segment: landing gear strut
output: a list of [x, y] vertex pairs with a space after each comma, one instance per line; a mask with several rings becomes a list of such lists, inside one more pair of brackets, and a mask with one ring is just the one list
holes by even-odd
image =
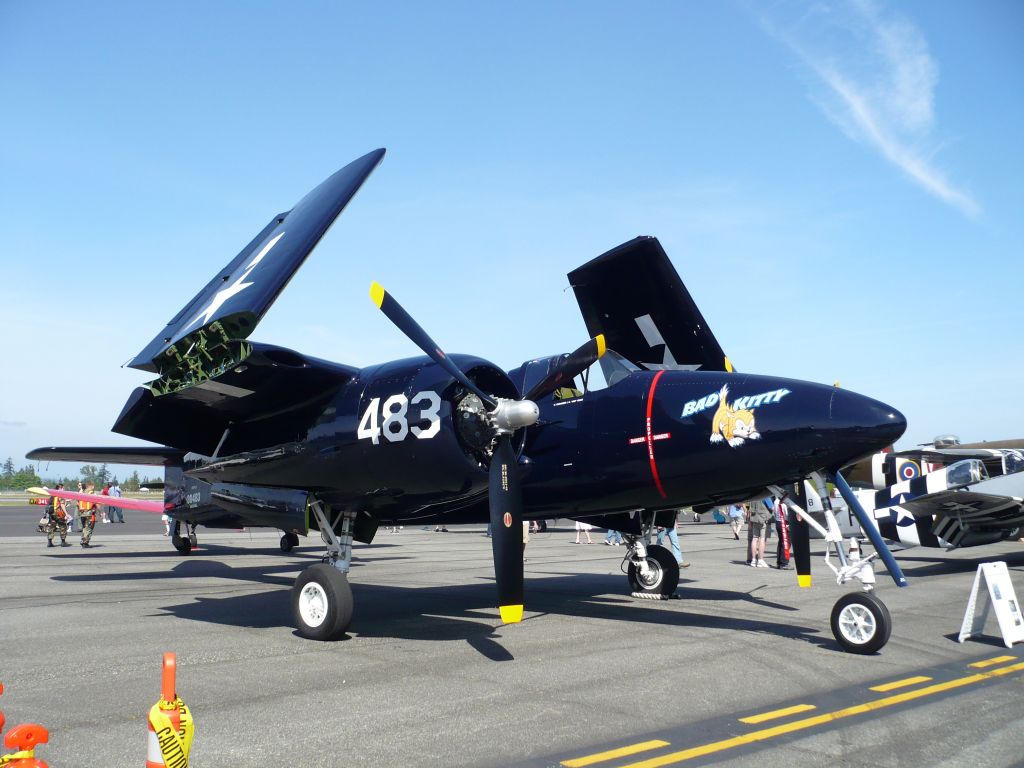
[[[783, 489], [773, 486], [772, 491], [826, 540], [825, 563], [835, 574], [837, 585], [858, 581], [863, 591], [844, 594], [836, 602], [831, 613], [830, 625], [835, 638], [845, 652], [857, 654], [872, 654], [881, 649], [889, 640], [893, 621], [886, 606], [874, 593], [875, 577], [873, 562], [879, 555], [877, 551], [864, 558], [861, 557], [860, 543], [857, 537], [851, 537], [847, 546], [830, 505], [824, 505], [825, 526], [821, 525], [784, 494]], [[834, 552], [838, 565], [833, 564], [831, 559]]]
[[623, 562], [633, 597], [651, 599], [668, 599], [675, 595], [679, 580], [679, 566], [672, 552], [665, 547], [648, 544], [654, 525], [654, 513], [644, 512], [642, 522], [643, 533], [639, 536], [631, 535], [624, 536], [627, 548]]
[[177, 551], [183, 555], [188, 555], [194, 547], [197, 547], [198, 543], [197, 536], [195, 532], [196, 525], [186, 523], [187, 534], [186, 538], [181, 536], [181, 521], [175, 520], [172, 526], [172, 544]]
[[[300, 636], [316, 640], [333, 640], [344, 634], [351, 622], [354, 606], [352, 591], [347, 579], [352, 557], [352, 530], [356, 515], [352, 510], [332, 513], [329, 506], [318, 500], [312, 500], [309, 507], [316, 519], [322, 537], [328, 546], [324, 561], [305, 569], [296, 580], [292, 590], [291, 600], [293, 617]], [[340, 522], [340, 533], [335, 532]]]

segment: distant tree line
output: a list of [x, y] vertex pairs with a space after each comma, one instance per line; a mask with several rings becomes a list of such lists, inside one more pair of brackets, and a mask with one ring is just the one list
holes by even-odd
[[2, 472], [0, 475], [0, 490], [23, 490], [31, 486], [38, 485], [42, 482], [31, 465], [27, 465], [16, 471], [12, 458], [10, 456], [4, 464]]
[[[58, 482], [72, 488], [77, 487], [78, 482], [93, 482], [98, 489], [110, 482], [119, 482], [119, 478], [112, 474], [105, 463], [98, 467], [90, 464], [81, 466], [78, 477], [41, 478], [32, 466], [28, 465], [17, 471], [10, 456], [4, 464], [0, 477], [0, 490], [24, 490], [30, 487], [44, 485], [54, 488]], [[140, 477], [138, 471], [134, 471], [120, 483], [123, 492], [135, 492], [149, 484], [161, 482], [160, 478]]]

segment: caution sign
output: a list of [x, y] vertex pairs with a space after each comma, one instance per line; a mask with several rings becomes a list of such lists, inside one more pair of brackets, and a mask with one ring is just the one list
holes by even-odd
[[[994, 610], [1004, 643], [1009, 649], [1015, 642], [1024, 642], [1024, 618], [1010, 578], [1005, 561], [979, 564], [958, 639], [961, 643], [973, 635], [981, 634], [984, 628], [990, 611]], [[981, 606], [978, 605], [979, 593], [983, 579], [988, 589], [980, 594]]]

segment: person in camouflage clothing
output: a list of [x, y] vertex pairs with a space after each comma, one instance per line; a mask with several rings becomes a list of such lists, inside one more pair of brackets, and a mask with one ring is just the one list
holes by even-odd
[[[65, 506], [63, 500], [55, 496], [51, 500], [51, 504], [47, 513], [47, 520], [46, 531], [49, 548], [54, 546], [53, 538], [55, 533], [59, 533], [61, 542], [61, 546], [69, 546], [66, 540], [68, 529], [68, 518]], [[58, 484], [56, 490], [63, 490], [63, 484]]]
[[[98, 504], [94, 502], [79, 500], [79, 514], [82, 528], [81, 547], [90, 547], [90, 541], [96, 522]], [[95, 484], [89, 481], [85, 486], [84, 493], [91, 494], [95, 492]]]

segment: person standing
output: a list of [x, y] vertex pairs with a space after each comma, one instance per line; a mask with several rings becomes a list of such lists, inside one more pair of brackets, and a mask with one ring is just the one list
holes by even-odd
[[[109, 509], [109, 518], [111, 523], [115, 522], [123, 524], [125, 522], [122, 508], [118, 506], [111, 506]], [[121, 498], [122, 494], [116, 479], [110, 486], [109, 493], [110, 497], [115, 498]], [[115, 521], [115, 515], [118, 519]]]
[[728, 510], [728, 514], [731, 527], [735, 539], [739, 540], [740, 536], [739, 533], [742, 528], [745, 514], [745, 509], [743, 504], [737, 503], [729, 506]]
[[[110, 507], [107, 505], [100, 505], [98, 509], [100, 520], [100, 522], [105, 524], [111, 522], [110, 513]], [[111, 484], [106, 482], [100, 494], [104, 496], [109, 496]]]
[[591, 524], [581, 522], [577, 520], [575, 523], [576, 535], [575, 544], [580, 544], [580, 534], [582, 531], [585, 535], [587, 540], [586, 544], [593, 544], [590, 532], [593, 527]]
[[[54, 495], [51, 500], [47, 515], [47, 522], [46, 531], [48, 543], [48, 547], [54, 547], [53, 538], [55, 533], [59, 534], [62, 547], [70, 546], [66, 540], [68, 530], [67, 521], [68, 518], [64, 500]], [[58, 491], [63, 490], [64, 484], [58, 483], [56, 490]]]
[[613, 545], [618, 546], [622, 544], [622, 537], [620, 532], [609, 528], [607, 531], [606, 537], [604, 543], [609, 546]]
[[774, 514], [775, 526], [778, 536], [776, 556], [776, 567], [781, 570], [786, 570], [790, 568], [789, 562], [790, 556], [790, 543], [788, 523], [788, 511], [783, 499], [773, 497], [774, 503]]
[[[79, 500], [79, 513], [82, 529], [81, 546], [87, 548], [91, 546], [90, 542], [94, 527], [96, 523], [97, 502]], [[95, 486], [91, 481], [85, 485], [84, 493], [91, 494], [95, 491]]]
[[764, 558], [766, 528], [773, 518], [773, 514], [769, 507], [762, 504], [752, 504], [749, 514], [749, 523], [751, 530], [751, 558], [749, 563], [750, 567], [769, 567]]
[[670, 525], [666, 527], [657, 527], [656, 545], [663, 546], [663, 541], [667, 536], [669, 543], [669, 548], [675, 557], [680, 568], [687, 568], [691, 564], [683, 561], [683, 559], [676, 529], [678, 517], [678, 510], [674, 514]]

